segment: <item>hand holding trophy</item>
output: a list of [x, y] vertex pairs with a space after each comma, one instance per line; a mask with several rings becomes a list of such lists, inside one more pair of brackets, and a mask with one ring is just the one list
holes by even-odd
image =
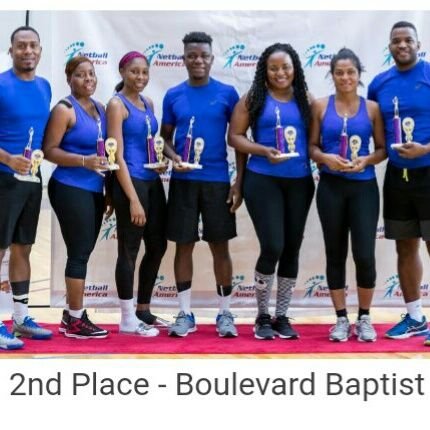
[[111, 138], [106, 139], [105, 144], [105, 148], [106, 152], [108, 155], [108, 164], [107, 169], [112, 170], [110, 171], [119, 170], [119, 166], [116, 162], [117, 143], [116, 139], [111, 137]]
[[393, 125], [394, 137], [395, 143], [390, 145], [392, 149], [398, 149], [403, 147], [404, 143], [402, 140], [402, 128], [405, 135], [406, 143], [411, 143], [413, 140], [413, 132], [415, 127], [415, 123], [414, 119], [410, 117], [406, 117], [401, 120], [399, 113], [399, 102], [397, 97], [393, 97], [394, 110]]
[[194, 140], [194, 162], [190, 162], [191, 149], [193, 138], [192, 131], [193, 133], [193, 126], [195, 119], [194, 115], [190, 120], [189, 128], [187, 133], [185, 145], [182, 160], [180, 164], [180, 167], [193, 170], [196, 169], [202, 169], [203, 167], [200, 163], [200, 159], [204, 148], [204, 139], [200, 137]]
[[[280, 110], [277, 106], [275, 109], [276, 121], [276, 129], [275, 127], [276, 135], [276, 143], [277, 149], [281, 152], [276, 157], [277, 159], [282, 160], [287, 160], [287, 159], [299, 156], [299, 154], [295, 150], [295, 143], [297, 136], [297, 132], [294, 126], [289, 126], [284, 129], [281, 124], [280, 114]], [[288, 152], [285, 151], [285, 140], [288, 145]]]
[[151, 152], [148, 152], [148, 156], [149, 162], [144, 164], [144, 167], [150, 169], [154, 170], [164, 168], [168, 163], [165, 159], [163, 154], [164, 146], [164, 140], [160, 135], [154, 139], [152, 139], [153, 151], [154, 152], [156, 161], [155, 162], [151, 160]]
[[20, 174], [15, 172], [14, 177], [19, 180], [27, 182], [40, 183], [40, 178], [36, 176], [38, 172], [39, 167], [43, 160], [44, 156], [43, 152], [40, 150], [32, 150], [32, 143], [34, 132], [33, 126], [29, 128], [29, 139], [27, 144], [24, 150], [23, 155], [26, 159], [30, 160], [31, 164], [30, 173], [25, 175]]

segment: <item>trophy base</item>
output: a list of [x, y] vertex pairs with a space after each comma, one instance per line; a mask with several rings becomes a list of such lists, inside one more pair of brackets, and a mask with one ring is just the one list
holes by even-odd
[[110, 164], [107, 166], [107, 170], [112, 171], [119, 170], [120, 168], [118, 164], [114, 163], [115, 164]]
[[40, 178], [36, 176], [28, 175], [22, 175], [15, 173], [14, 176], [17, 180], [23, 181], [25, 182], [40, 183]]
[[143, 168], [152, 169], [157, 169], [166, 167], [166, 163], [160, 162], [156, 162], [158, 163], [147, 163], [143, 165], [145, 167]]
[[398, 149], [402, 147], [403, 147], [404, 144], [402, 143], [394, 143], [389, 146], [393, 149]]
[[193, 170], [197, 169], [201, 169], [204, 167], [200, 164], [198, 164], [186, 162], [182, 162], [179, 164], [183, 167], [189, 168], [189, 169]]
[[281, 160], [286, 160], [291, 158], [298, 157], [300, 154], [297, 152], [289, 152], [287, 153], [283, 153], [276, 156], [276, 158], [280, 159]]

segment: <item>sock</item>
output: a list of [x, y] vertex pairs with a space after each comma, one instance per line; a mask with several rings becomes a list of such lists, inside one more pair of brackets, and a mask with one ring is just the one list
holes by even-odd
[[229, 311], [231, 299], [232, 287], [231, 285], [226, 286], [218, 285], [217, 283], [217, 292], [219, 300], [219, 314], [221, 314], [225, 311]]
[[417, 321], [421, 322], [423, 318], [422, 305], [422, 301], [423, 300], [419, 299], [412, 302], [406, 303], [406, 305], [407, 311], [410, 317], [416, 321]]
[[343, 317], [347, 318], [347, 311], [346, 309], [342, 309], [340, 310], [336, 310], [336, 314], [337, 318]]
[[129, 299], [123, 300], [119, 299], [120, 303], [121, 317], [120, 325], [122, 328], [126, 326], [131, 330], [138, 326], [139, 322], [135, 313], [134, 299]]
[[75, 318], [80, 319], [82, 316], [84, 310], [83, 309], [75, 310], [70, 310], [69, 308], [69, 315]]
[[281, 316], [285, 316], [289, 306], [296, 283], [296, 278], [289, 278], [277, 276], [277, 285], [276, 308], [275, 313], [276, 317]]
[[13, 314], [13, 318], [18, 324], [22, 324], [25, 318], [28, 314], [28, 298], [30, 282], [28, 279], [24, 281], [14, 282], [10, 282], [13, 295], [13, 307], [14, 309]]
[[369, 315], [370, 313], [369, 309], [367, 309], [359, 308], [358, 317], [358, 321], [361, 317], [361, 316], [365, 315]]
[[258, 311], [258, 315], [265, 314], [269, 314], [269, 305], [270, 297], [274, 279], [274, 274], [266, 275], [260, 273], [255, 270], [255, 289], [257, 301]]
[[178, 292], [179, 306], [181, 311], [185, 312], [185, 313], [190, 315], [191, 313], [191, 304], [190, 306], [191, 298], [191, 290], [190, 288], [184, 291]]

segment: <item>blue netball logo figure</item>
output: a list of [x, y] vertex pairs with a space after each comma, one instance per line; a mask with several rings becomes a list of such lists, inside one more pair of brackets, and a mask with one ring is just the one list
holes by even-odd
[[152, 61], [156, 54], [157, 54], [163, 50], [164, 48], [164, 44], [162, 43], [155, 43], [146, 48], [144, 52], [143, 52], [145, 56], [146, 56], [149, 64], [151, 65]]
[[223, 67], [224, 68], [231, 68], [233, 65], [234, 60], [245, 50], [245, 45], [243, 44], [236, 44], [231, 47], [224, 52], [223, 55], [227, 60]]
[[390, 277], [385, 281], [386, 288], [385, 286], [385, 293], [383, 298], [392, 298], [396, 290], [398, 290], [400, 286], [399, 281], [399, 277], [398, 275], [394, 275]]
[[312, 67], [317, 59], [320, 53], [323, 52], [326, 46], [326, 45], [322, 43], [320, 44], [316, 44], [309, 47], [305, 52], [305, 57], [307, 61], [304, 66], [305, 67]]
[[390, 52], [388, 47], [384, 47], [386, 48], [383, 50], [384, 61], [382, 65], [383, 66], [390, 66], [392, 62], [392, 57], [393, 59], [391, 52]]
[[304, 298], [309, 298], [313, 297], [315, 290], [319, 288], [323, 282], [325, 278], [324, 275], [317, 275], [308, 279], [305, 283], [306, 286]]
[[76, 56], [84, 48], [85, 44], [83, 41], [76, 41], [68, 46], [65, 50], [66, 59], [66, 63]]

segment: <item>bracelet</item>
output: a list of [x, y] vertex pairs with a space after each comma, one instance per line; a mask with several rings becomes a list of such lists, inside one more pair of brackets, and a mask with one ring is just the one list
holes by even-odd
[[85, 157], [86, 156], [82, 155], [82, 167], [85, 167]]

